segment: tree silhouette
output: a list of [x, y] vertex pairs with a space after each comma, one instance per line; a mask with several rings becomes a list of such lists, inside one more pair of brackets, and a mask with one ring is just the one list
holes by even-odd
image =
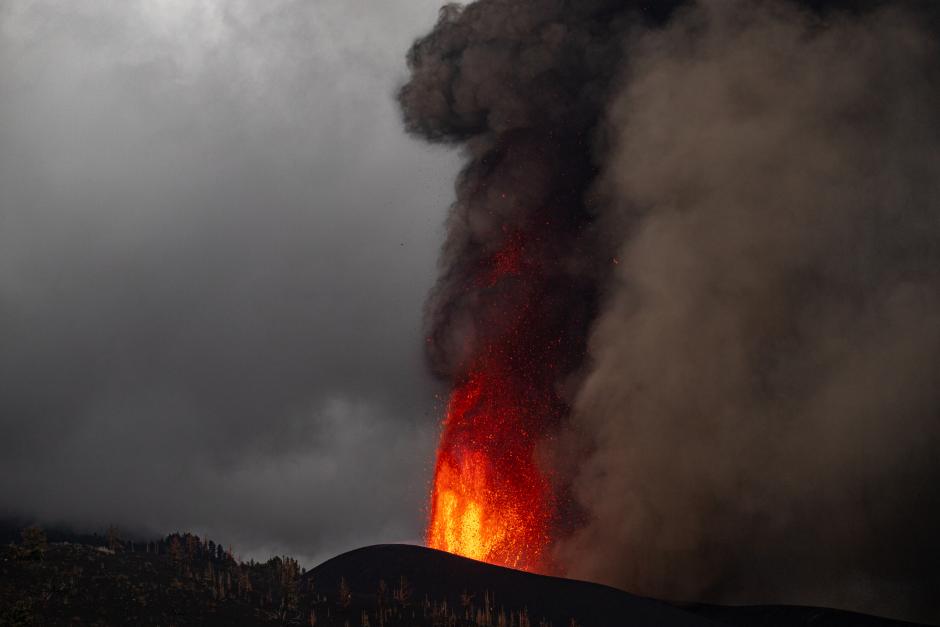
[[172, 560], [177, 563], [182, 562], [183, 553], [182, 546], [178, 535], [174, 534], [170, 539], [169, 544], [169, 554]]
[[344, 608], [348, 608], [352, 600], [352, 593], [350, 587], [343, 576], [340, 581], [338, 603]]
[[24, 558], [42, 560], [48, 545], [47, 539], [43, 530], [35, 526], [22, 529], [21, 534], [22, 546]]
[[123, 545], [122, 539], [121, 539], [118, 528], [114, 525], [110, 525], [107, 530], [107, 538], [108, 548], [113, 551], [117, 551], [121, 549]]
[[400, 576], [399, 586], [394, 590], [394, 596], [397, 602], [402, 606], [407, 606], [410, 601], [412, 595], [413, 589], [406, 577]]

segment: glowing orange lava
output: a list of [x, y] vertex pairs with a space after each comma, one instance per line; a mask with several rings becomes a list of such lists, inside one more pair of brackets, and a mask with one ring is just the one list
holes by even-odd
[[429, 546], [483, 561], [526, 570], [537, 569], [549, 538], [550, 486], [539, 470], [534, 459], [534, 445], [519, 421], [518, 409], [501, 402], [500, 382], [478, 373], [454, 391], [447, 416], [437, 461], [427, 542]]
[[524, 570], [543, 570], [555, 507], [551, 483], [536, 462], [536, 446], [559, 409], [554, 393], [554, 343], [539, 335], [539, 312], [535, 304], [539, 293], [537, 272], [525, 266], [523, 250], [517, 239], [511, 238], [507, 248], [494, 255], [479, 276], [482, 289], [504, 289], [494, 301], [502, 327], [492, 331], [471, 360], [467, 375], [457, 383], [449, 401], [437, 456], [427, 535], [428, 546], [483, 561]]

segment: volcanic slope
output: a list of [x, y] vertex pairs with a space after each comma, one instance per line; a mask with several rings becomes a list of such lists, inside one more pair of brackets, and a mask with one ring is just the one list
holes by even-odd
[[304, 575], [309, 584], [328, 599], [339, 599], [357, 613], [375, 614], [383, 604], [400, 608], [410, 604], [417, 619], [427, 612], [420, 610], [434, 604], [458, 620], [455, 624], [500, 624], [498, 615], [503, 614], [506, 625], [517, 624], [524, 612], [526, 622], [521, 624], [588, 627], [615, 625], [631, 625], [647, 627], [702, 627], [731, 626], [764, 627], [912, 627], [914, 624], [830, 609], [790, 606], [725, 607], [699, 604], [676, 605], [636, 596], [614, 588], [592, 583], [533, 574], [496, 566], [431, 549], [408, 545], [376, 545], [355, 550], [330, 559]]

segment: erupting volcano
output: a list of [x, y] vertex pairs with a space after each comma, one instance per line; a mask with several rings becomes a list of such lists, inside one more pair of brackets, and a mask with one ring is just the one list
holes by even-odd
[[495, 335], [488, 337], [469, 361], [469, 371], [454, 388], [446, 416], [436, 464], [427, 541], [430, 547], [501, 565], [528, 570], [538, 570], [548, 543], [555, 506], [551, 483], [536, 463], [536, 445], [564, 409], [553, 392], [557, 350], [563, 345], [560, 338], [543, 337], [538, 300], [543, 284], [538, 267], [526, 258], [526, 250], [519, 236], [512, 236], [506, 246], [483, 263], [476, 287], [482, 297], [497, 296], [491, 304], [504, 319]]
[[[399, 95], [408, 130], [432, 141], [462, 144], [468, 160], [458, 180], [441, 260], [441, 274], [427, 306], [428, 354], [431, 370], [450, 385], [451, 393], [436, 458], [426, 541], [429, 546], [487, 562], [532, 571], [550, 571], [550, 546], [571, 521], [566, 483], [547, 471], [544, 454], [570, 411], [566, 385], [582, 365], [588, 329], [596, 308], [599, 283], [609, 254], [590, 229], [595, 216], [584, 200], [597, 171], [591, 137], [613, 64], [599, 62], [620, 53], [618, 43], [607, 37], [610, 16], [596, 6], [520, 7], [509, 21], [493, 21], [486, 13], [498, 7], [491, 2], [445, 7], [433, 32], [416, 42], [408, 55], [412, 76]], [[532, 40], [521, 46], [515, 37], [532, 32]], [[561, 19], [573, 21], [567, 31], [560, 27]]]
[[[651, 597], [747, 601], [777, 593], [782, 601], [850, 598], [856, 591], [877, 589], [881, 598], [896, 597], [905, 577], [934, 602], [937, 560], [935, 525], [919, 523], [936, 474], [930, 437], [940, 404], [934, 373], [940, 370], [940, 234], [937, 84], [940, 2], [865, 0], [479, 0], [443, 6], [437, 24], [408, 51], [409, 77], [398, 95], [407, 131], [425, 140], [459, 148], [464, 159], [447, 220], [438, 276], [424, 312], [429, 369], [449, 389], [430, 497], [426, 543], [431, 547], [508, 567], [607, 583]], [[914, 539], [901, 550], [885, 549], [885, 534]]]
[[433, 31], [413, 44], [407, 59], [412, 76], [398, 94], [407, 130], [427, 140], [461, 146], [467, 160], [457, 181], [438, 278], [426, 307], [427, 355], [431, 371], [450, 386], [451, 393], [437, 453], [426, 541], [430, 547], [501, 565], [532, 571], [553, 572], [552, 546], [578, 525], [581, 511], [572, 498], [571, 477], [548, 461], [555, 458], [583, 368], [588, 336], [620, 242], [607, 236], [601, 214], [603, 193], [596, 186], [606, 146], [601, 140], [603, 115], [623, 54], [623, 34], [630, 24], [663, 21], [678, 0], [623, 5], [621, 0], [581, 2], [483, 0], [462, 6], [446, 4]]
[[529, 570], [536, 569], [548, 540], [552, 501], [550, 485], [534, 463], [532, 441], [524, 425], [533, 421], [528, 409], [520, 405], [513, 391], [505, 391], [506, 382], [497, 380], [500, 374], [490, 372], [471, 375], [468, 380], [454, 391], [447, 417], [437, 461], [427, 542], [430, 547], [497, 564]]

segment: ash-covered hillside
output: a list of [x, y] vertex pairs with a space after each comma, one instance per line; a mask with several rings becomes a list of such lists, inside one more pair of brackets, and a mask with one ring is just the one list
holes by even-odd
[[900, 627], [906, 623], [826, 609], [772, 606], [739, 608], [672, 604], [636, 596], [607, 586], [515, 571], [425, 548], [405, 545], [382, 545], [363, 548], [335, 557], [307, 572], [291, 557], [274, 557], [266, 562], [240, 561], [224, 546], [191, 534], [174, 534], [155, 541], [127, 540], [114, 529], [102, 534], [79, 535], [33, 528], [0, 531], [0, 627], [75, 625], [211, 625], [297, 625], [337, 627], [551, 627], [625, 625], [657, 627], [798, 627]]
[[616, 625], [675, 627], [737, 626], [744, 627], [912, 627], [910, 623], [825, 608], [778, 606], [727, 607], [698, 604], [675, 604], [636, 596], [615, 588], [587, 582], [533, 574], [495, 566], [427, 548], [407, 545], [379, 545], [359, 549], [336, 557], [312, 569], [302, 577], [328, 598], [349, 598], [351, 605], [375, 622], [384, 607], [395, 607], [392, 615], [399, 616], [400, 610], [389, 602], [403, 594], [410, 602], [413, 622], [393, 624], [526, 626], [530, 625], [577, 626], [582, 627]]

